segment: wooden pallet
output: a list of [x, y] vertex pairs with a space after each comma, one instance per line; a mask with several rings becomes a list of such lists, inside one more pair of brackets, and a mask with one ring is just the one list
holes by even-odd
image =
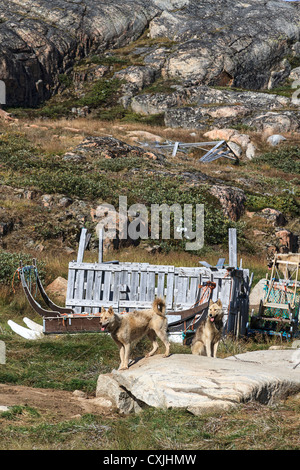
[[[87, 245], [87, 230], [83, 229], [81, 235], [77, 259], [69, 263], [68, 281], [66, 307], [60, 307], [54, 304], [48, 297], [40, 281], [35, 263], [37, 283], [42, 298], [47, 308], [41, 307], [31, 293], [26, 283], [23, 273], [21, 273], [21, 280], [26, 295], [31, 305], [37, 313], [43, 317], [44, 333], [51, 334], [100, 331], [99, 313], [102, 307], [112, 306], [117, 314], [121, 312], [150, 308], [155, 297], [164, 297], [166, 302], [166, 310], [169, 326], [176, 322], [175, 332], [180, 322], [182, 331], [189, 329], [191, 325], [195, 325], [194, 319], [204, 318], [210, 298], [215, 302], [218, 298], [222, 301], [226, 331], [244, 334], [248, 316], [248, 303], [251, 281], [248, 270], [231, 267], [224, 267], [224, 259], [219, 260], [216, 267], [203, 262], [201, 267], [179, 267], [159, 265], [152, 265], [148, 263], [121, 263], [117, 261], [103, 262], [103, 253], [99, 254], [99, 262], [93, 263], [83, 263], [84, 251]], [[204, 293], [208, 291], [210, 285], [209, 297], [205, 298]]]

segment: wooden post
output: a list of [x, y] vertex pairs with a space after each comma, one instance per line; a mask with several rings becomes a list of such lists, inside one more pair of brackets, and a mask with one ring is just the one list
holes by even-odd
[[232, 267], [237, 268], [237, 233], [235, 228], [229, 228], [229, 267]]
[[179, 144], [179, 142], [175, 142], [172, 154], [172, 157], [175, 157], [176, 156]]
[[6, 346], [4, 341], [0, 341], [0, 364], [6, 364]]
[[81, 234], [79, 244], [78, 252], [77, 257], [77, 261], [78, 263], [82, 263], [83, 261], [84, 254], [86, 243], [87, 229], [83, 228], [82, 227]]
[[103, 245], [104, 233], [104, 229], [102, 228], [99, 232], [99, 263], [103, 263]]

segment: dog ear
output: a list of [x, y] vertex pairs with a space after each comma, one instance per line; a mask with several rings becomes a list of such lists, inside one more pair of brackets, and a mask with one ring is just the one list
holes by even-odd
[[222, 303], [220, 299], [218, 299], [216, 303], [217, 303], [218, 306], [222, 307]]
[[211, 306], [215, 303], [211, 300], [213, 299], [210, 299], [209, 306]]
[[106, 312], [105, 308], [102, 306], [101, 310], [101, 314], [102, 314]]
[[108, 309], [108, 311], [110, 314], [114, 314], [114, 311], [112, 306], [111, 305]]

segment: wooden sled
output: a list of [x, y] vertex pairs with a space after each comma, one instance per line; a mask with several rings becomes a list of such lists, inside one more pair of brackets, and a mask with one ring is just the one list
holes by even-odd
[[[33, 261], [33, 266], [24, 267], [20, 264], [19, 275], [25, 295], [34, 311], [43, 318], [44, 334], [52, 334], [101, 332], [99, 319], [101, 308], [112, 306], [115, 312], [119, 314], [130, 311], [147, 309], [151, 308], [154, 298], [161, 297], [165, 299], [170, 339], [178, 336], [184, 342], [196, 329], [200, 321], [205, 319], [209, 300], [221, 300], [224, 311], [224, 324], [226, 333], [245, 334], [248, 317], [249, 295], [252, 278], [249, 278], [249, 269], [237, 268], [236, 235], [229, 233], [229, 266], [224, 266], [224, 257], [214, 267], [203, 261], [199, 261], [201, 267], [179, 267], [171, 265], [157, 265], [149, 263], [133, 263], [114, 261], [103, 261], [103, 230], [99, 234], [99, 256], [97, 262], [84, 262], [84, 253], [87, 248], [89, 237], [87, 230], [83, 228], [80, 236], [77, 260], [69, 263], [67, 289], [65, 307], [57, 306], [46, 294], [39, 276], [36, 261]], [[26, 270], [33, 270], [36, 289], [40, 294], [46, 307], [42, 307], [32, 294], [30, 287], [26, 281]]]
[[[39, 276], [35, 258], [32, 266], [23, 266], [21, 261], [18, 271], [22, 287], [29, 303], [36, 313], [43, 318], [43, 328], [44, 334], [76, 333], [79, 332], [100, 332], [99, 315], [93, 314], [76, 314], [73, 309], [59, 306], [54, 303], [49, 297], [45, 291]], [[48, 308], [43, 308], [37, 301], [33, 295], [26, 280], [25, 271], [30, 271], [30, 270], [34, 271], [37, 288], [43, 300]], [[78, 320], [76, 322], [72, 321], [74, 319]]]

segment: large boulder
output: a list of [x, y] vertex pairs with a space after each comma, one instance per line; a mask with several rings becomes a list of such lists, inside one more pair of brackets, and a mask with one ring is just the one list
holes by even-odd
[[251, 291], [249, 298], [249, 305], [250, 309], [258, 309], [260, 303], [264, 298], [266, 293], [264, 289], [266, 285], [266, 279], [261, 279], [253, 288]]
[[109, 374], [99, 376], [97, 385], [96, 396], [110, 399], [113, 405], [125, 413], [136, 411], [148, 406], [166, 409], [171, 408], [184, 408], [196, 415], [204, 412], [228, 409], [246, 401], [255, 400], [265, 404], [269, 404], [292, 393], [300, 392], [300, 368], [295, 367], [300, 360], [298, 350], [268, 350], [242, 354], [225, 359], [214, 358], [184, 354], [176, 354], [166, 358], [158, 355], [140, 360], [124, 371], [113, 371]]
[[62, 301], [60, 302], [65, 303], [67, 291], [68, 281], [64, 278], [60, 276], [57, 278], [50, 284], [46, 287], [46, 291], [49, 295], [51, 298], [52, 294], [56, 299]]
[[210, 189], [211, 194], [216, 197], [220, 201], [224, 214], [229, 218], [234, 221], [238, 221], [243, 214], [245, 210], [245, 206], [246, 198], [244, 191], [239, 188], [232, 187], [218, 184], [217, 185], [213, 185]]

